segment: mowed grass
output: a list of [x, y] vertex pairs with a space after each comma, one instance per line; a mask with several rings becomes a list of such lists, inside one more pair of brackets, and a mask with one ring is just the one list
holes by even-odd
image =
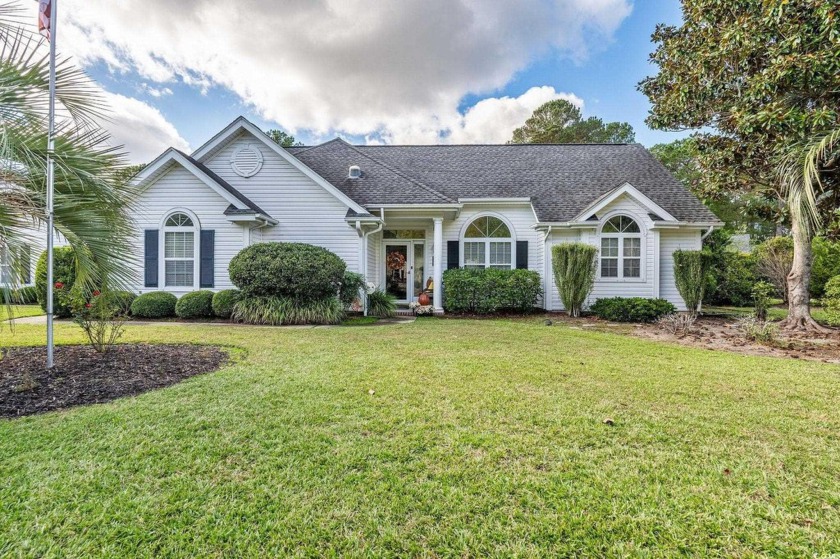
[[[215, 343], [245, 348], [236, 361], [222, 370], [134, 398], [35, 417], [0, 421], [0, 556], [77, 557], [264, 557], [268, 556], [429, 557], [630, 557], [827, 557], [840, 551], [840, 368], [824, 364], [705, 351], [559, 325], [548, 327], [537, 320], [426, 320], [407, 325], [342, 328], [256, 328], [203, 325], [129, 326], [125, 341]], [[3, 346], [41, 343], [43, 327], [20, 324], [13, 333], [0, 331]], [[70, 324], [57, 325], [59, 343], [80, 343], [79, 330]]]
[[7, 305], [0, 303], [0, 321], [8, 320], [11, 318], [20, 318], [43, 315], [44, 312], [39, 305]]

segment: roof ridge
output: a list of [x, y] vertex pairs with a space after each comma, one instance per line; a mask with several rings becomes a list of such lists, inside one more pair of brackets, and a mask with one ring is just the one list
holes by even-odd
[[369, 155], [362, 152], [355, 146], [337, 137], [335, 140], [339, 140], [355, 152], [409, 181], [431, 193], [445, 200], [450, 203], [456, 203], [457, 201], [413, 178], [405, 174], [403, 171], [396, 169], [389, 165]]
[[568, 143], [469, 143], [447, 144], [367, 144], [359, 145], [347, 144], [354, 147], [361, 148], [378, 148], [401, 147], [438, 147], [442, 148], [455, 147], [547, 147], [570, 146], [610, 146], [614, 147], [631, 146], [640, 146], [639, 142], [625, 143], [597, 143], [572, 142]]

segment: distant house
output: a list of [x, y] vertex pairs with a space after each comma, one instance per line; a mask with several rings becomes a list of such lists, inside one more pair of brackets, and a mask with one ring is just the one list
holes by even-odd
[[[144, 169], [134, 180], [141, 192], [138, 212], [135, 260], [138, 292], [165, 290], [179, 295], [193, 290], [231, 288], [227, 265], [235, 254], [252, 243], [270, 241], [301, 242], [322, 246], [338, 254], [351, 269], [408, 304], [427, 286], [440, 286], [442, 271], [448, 268], [529, 268], [544, 277], [545, 309], [562, 310], [551, 272], [551, 247], [558, 243], [582, 241], [599, 247], [598, 273], [592, 299], [611, 296], [661, 297], [683, 307], [674, 282], [672, 253], [677, 249], [699, 249], [703, 234], [722, 223], [640, 145], [474, 145], [354, 146], [338, 138], [317, 146], [282, 148], [246, 119], [240, 117], [190, 155], [170, 148]], [[433, 305], [442, 312], [441, 289], [434, 289]]]

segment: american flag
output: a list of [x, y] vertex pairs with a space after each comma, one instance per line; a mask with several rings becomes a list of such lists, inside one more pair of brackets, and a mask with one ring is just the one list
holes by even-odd
[[37, 0], [39, 3], [38, 26], [39, 32], [49, 40], [51, 39], [51, 22], [52, 0]]

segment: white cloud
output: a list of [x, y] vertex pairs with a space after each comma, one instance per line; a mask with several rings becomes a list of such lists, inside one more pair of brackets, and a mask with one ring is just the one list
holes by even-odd
[[149, 95], [155, 98], [159, 98], [171, 95], [173, 94], [173, 90], [168, 87], [157, 87], [151, 86], [147, 83], [143, 82], [140, 87], [140, 90]]
[[63, 48], [86, 65], [103, 63], [116, 72], [136, 72], [154, 88], [178, 80], [205, 91], [216, 85], [230, 90], [262, 117], [294, 132], [305, 128], [319, 135], [339, 131], [349, 134], [428, 138], [436, 131], [466, 140], [491, 133], [485, 113], [496, 111], [508, 117], [526, 100], [498, 99], [459, 115], [456, 108], [466, 94], [487, 95], [502, 87], [539, 55], [582, 59], [609, 38], [631, 11], [630, 0], [531, 0], [509, 1], [463, 0], [403, 0], [399, 2], [378, 2], [374, 0], [323, 0], [304, 2], [267, 2], [263, 0], [119, 0], [66, 0], [59, 38]]
[[111, 134], [113, 144], [124, 145], [132, 163], [145, 163], [149, 162], [171, 146], [189, 153], [190, 147], [187, 141], [182, 138], [174, 126], [155, 108], [139, 100], [110, 92], [102, 92], [102, 96], [111, 108], [109, 119], [100, 124]]

